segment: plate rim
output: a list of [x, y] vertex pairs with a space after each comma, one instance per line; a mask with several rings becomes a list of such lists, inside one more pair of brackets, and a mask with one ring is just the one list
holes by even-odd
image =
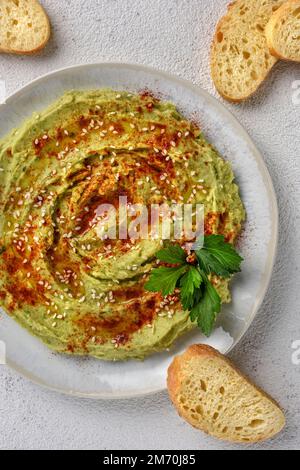
[[[190, 89], [192, 91], [205, 97], [208, 103], [212, 103], [223, 115], [229, 119], [234, 127], [239, 131], [239, 135], [246, 141], [253, 154], [263, 178], [269, 198], [270, 205], [272, 232], [272, 238], [269, 244], [268, 248], [270, 259], [263, 274], [264, 282], [258, 294], [250, 315], [247, 322], [237, 339], [234, 345], [230, 347], [226, 354], [227, 355], [239, 344], [257, 315], [269, 288], [277, 255], [279, 234], [279, 213], [277, 197], [271, 176], [262, 154], [250, 136], [248, 132], [231, 111], [220, 101], [199, 85], [193, 83], [174, 74], [149, 66], [133, 63], [104, 61], [106, 62], [102, 62], [82, 63], [56, 69], [39, 76], [23, 86], [18, 88], [6, 98], [6, 102], [0, 105], [0, 113], [14, 99], [39, 83], [46, 81], [50, 78], [69, 70], [106, 67], [127, 68], [156, 74], [163, 79], [170, 80], [174, 83]], [[81, 392], [62, 389], [58, 387], [52, 386], [22, 368], [7, 358], [6, 363], [10, 368], [36, 385], [40, 386], [45, 389], [65, 395], [80, 398], [86, 398], [96, 400], [115, 400], [135, 398], [146, 396], [151, 396], [163, 392], [167, 389], [166, 382], [164, 387], [140, 392], [118, 392], [111, 395], [108, 393]]]

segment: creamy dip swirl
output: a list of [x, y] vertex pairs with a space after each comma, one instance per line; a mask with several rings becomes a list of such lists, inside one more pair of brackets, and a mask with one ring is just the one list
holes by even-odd
[[[164, 243], [159, 239], [137, 240], [101, 239], [97, 230], [97, 208], [102, 204], [112, 204], [117, 207], [120, 196], [126, 196], [129, 204], [200, 203], [205, 204], [205, 230], [207, 234], [216, 233], [224, 234], [228, 241], [233, 242], [239, 233], [245, 214], [231, 168], [206, 141], [197, 126], [183, 117], [172, 104], [162, 102], [147, 93], [136, 95], [108, 90], [68, 92], [48, 109], [33, 117], [0, 142], [1, 191], [0, 288], [0, 300], [6, 312], [50, 347], [59, 352], [81, 355], [89, 355], [108, 360], [122, 360], [130, 358], [143, 358], [151, 353], [168, 348], [178, 336], [193, 327], [186, 312], [184, 312], [176, 295], [163, 298], [158, 294], [144, 291], [144, 285], [155, 262], [155, 255]], [[227, 283], [215, 277], [214, 282], [224, 302], [231, 300]]]

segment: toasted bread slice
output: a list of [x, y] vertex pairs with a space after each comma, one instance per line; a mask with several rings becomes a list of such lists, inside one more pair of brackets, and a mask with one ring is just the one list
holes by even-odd
[[253, 443], [271, 438], [282, 430], [285, 424], [285, 418], [281, 410], [274, 400], [254, 385], [236, 369], [232, 363], [213, 348], [203, 345], [193, 345], [182, 355], [174, 359], [168, 371], [168, 388], [170, 397], [180, 416], [193, 426], [213, 436], [227, 441], [245, 443]]
[[280, 7], [272, 16], [266, 27], [266, 35], [268, 47], [274, 56], [281, 59], [300, 62], [300, 0], [289, 0]]
[[265, 28], [273, 13], [283, 4], [283, 0], [238, 0], [229, 5], [227, 14], [218, 23], [211, 50], [211, 70], [212, 78], [217, 89], [222, 96], [229, 101], [238, 102], [245, 100], [255, 93], [258, 88], [265, 79], [274, 65], [278, 60], [270, 54], [265, 35]]
[[44, 10], [37, 0], [0, 0], [0, 52], [20, 54], [32, 54], [42, 49], [48, 42], [50, 35], [50, 25], [49, 20]]

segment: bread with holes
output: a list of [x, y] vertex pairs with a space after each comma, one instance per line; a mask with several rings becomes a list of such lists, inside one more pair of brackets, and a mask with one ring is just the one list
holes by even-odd
[[268, 47], [273, 55], [278, 58], [291, 61], [300, 62], [300, 0], [289, 0], [280, 7], [272, 16], [266, 27], [266, 35]]
[[210, 346], [202, 345], [193, 345], [182, 355], [175, 358], [169, 368], [167, 383], [170, 397], [180, 416], [193, 426], [217, 438], [231, 442], [252, 443], [265, 440], [271, 438], [281, 431], [285, 424], [285, 416], [275, 401], [252, 383], [238, 371], [230, 361]]
[[211, 74], [215, 85], [220, 94], [226, 99], [233, 102], [240, 102], [252, 96], [266, 78], [277, 60], [269, 51], [265, 35], [265, 28], [273, 13], [283, 4], [283, 0], [238, 0], [229, 5], [227, 13], [218, 23], [212, 45], [211, 54]]
[[50, 36], [50, 25], [48, 17], [40, 4], [37, 0], [0, 0], [0, 52], [20, 54], [32, 54], [37, 52], [44, 48], [48, 41]]

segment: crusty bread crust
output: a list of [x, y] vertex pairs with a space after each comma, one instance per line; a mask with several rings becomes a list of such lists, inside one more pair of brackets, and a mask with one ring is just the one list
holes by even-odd
[[[51, 27], [49, 19], [44, 9], [40, 3], [36, 0], [27, 0], [35, 11], [35, 15], [38, 15], [43, 22], [43, 32], [44, 30], [43, 38], [40, 43], [34, 46], [27, 49], [23, 49], [11, 47], [6, 47], [0, 43], [0, 52], [19, 55], [32, 55], [37, 53], [43, 49], [49, 41], [51, 34]], [[34, 38], [34, 33], [25, 30], [23, 34], [27, 35], [31, 34]], [[3, 5], [0, 5], [4, 8], [8, 3], [8, 0], [3, 0]], [[2, 27], [7, 33], [11, 32], [7, 29], [6, 31], [7, 26], [3, 25]], [[22, 4], [23, 0], [18, 0], [17, 4]], [[21, 23], [24, 18], [19, 18], [19, 20]]]
[[[210, 359], [214, 361], [219, 361], [221, 368], [221, 364], [228, 366], [237, 373], [239, 377], [255, 391], [270, 402], [277, 408], [278, 422], [274, 423], [274, 428], [273, 432], [259, 436], [254, 432], [250, 439], [247, 439], [247, 443], [253, 443], [266, 440], [274, 436], [282, 430], [285, 425], [285, 418], [277, 402], [261, 389], [252, 383], [249, 378], [240, 372], [230, 360], [211, 347], [206, 345], [191, 345], [181, 356], [177, 356], [173, 361], [168, 370], [167, 384], [170, 398], [174, 405], [179, 415], [190, 424], [194, 427], [201, 430], [206, 433], [214, 436], [226, 441], [241, 443], [245, 443], [244, 439], [239, 439], [233, 436], [229, 433], [224, 435], [216, 435], [212, 433], [210, 428], [203, 419], [202, 425], [196, 424], [191, 418], [190, 410], [185, 410], [180, 402], [180, 397], [183, 387], [187, 387], [182, 383], [186, 376], [186, 369], [190, 360], [196, 358], [201, 362], [206, 359]], [[206, 420], [211, 418], [207, 415]]]
[[290, 56], [286, 56], [275, 47], [274, 40], [276, 32], [276, 26], [282, 19], [286, 18], [291, 10], [295, 7], [300, 6], [300, 0], [289, 0], [281, 6], [272, 16], [266, 27], [265, 32], [268, 46], [270, 51], [272, 55], [278, 59], [291, 61], [296, 63], [300, 62], [300, 53], [298, 58], [294, 58]]

